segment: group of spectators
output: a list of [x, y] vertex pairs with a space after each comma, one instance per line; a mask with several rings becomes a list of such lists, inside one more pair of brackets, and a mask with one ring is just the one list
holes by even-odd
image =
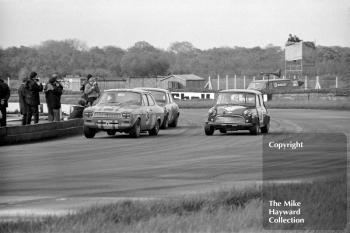
[[[30, 73], [29, 77], [24, 78], [18, 90], [20, 112], [22, 116], [22, 125], [28, 125], [32, 123], [32, 117], [36, 125], [39, 121], [40, 92], [44, 92], [48, 111], [48, 122], [56, 121], [60, 121], [61, 115], [61, 98], [63, 91], [63, 87], [57, 74], [53, 74], [47, 83], [41, 83], [37, 73], [33, 71]], [[89, 74], [86, 80], [81, 87], [82, 95], [70, 116], [69, 119], [78, 118], [82, 118], [84, 108], [87, 106], [91, 106], [100, 95], [100, 90], [98, 86], [96, 78]], [[6, 126], [6, 109], [8, 106], [8, 102], [10, 95], [10, 89], [3, 79], [0, 78], [0, 126]]]
[[287, 43], [301, 42], [300, 41], [302, 40], [295, 35], [294, 36], [291, 34], [290, 33], [287, 41]]
[[36, 72], [31, 72], [28, 78], [24, 78], [18, 90], [19, 102], [20, 108], [20, 112], [22, 115], [22, 125], [26, 125], [31, 124], [32, 118], [34, 118], [34, 122], [36, 125], [39, 121], [39, 113], [40, 97], [39, 93], [44, 91], [48, 110], [48, 119], [50, 122], [55, 121], [60, 121], [61, 96], [63, 91], [63, 87], [59, 81], [57, 74], [53, 74], [52, 76], [46, 84], [40, 83], [40, 79]]

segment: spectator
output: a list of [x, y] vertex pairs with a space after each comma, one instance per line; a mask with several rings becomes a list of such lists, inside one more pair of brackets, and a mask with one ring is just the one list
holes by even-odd
[[27, 105], [25, 99], [27, 97], [25, 96], [29, 94], [29, 90], [26, 87], [26, 83], [28, 79], [27, 78], [23, 78], [22, 83], [19, 88], [18, 90], [19, 102], [20, 108], [20, 112], [22, 116], [22, 125], [26, 125], [27, 123], [28, 103]]
[[288, 42], [294, 42], [294, 39], [292, 35], [293, 34], [289, 34]]
[[28, 94], [25, 99], [27, 105], [28, 103], [28, 108], [26, 124], [31, 124], [31, 120], [33, 115], [34, 117], [34, 122], [36, 125], [39, 121], [39, 112], [38, 107], [40, 104], [40, 98], [39, 94], [43, 89], [43, 85], [39, 82], [40, 80], [37, 76], [37, 72], [31, 72], [30, 76], [26, 83], [26, 87], [29, 91], [29, 94]]
[[88, 80], [87, 84], [85, 86], [84, 92], [87, 96], [87, 103], [89, 106], [93, 105], [94, 101], [99, 97], [100, 93], [100, 91], [95, 77], [91, 76]]
[[294, 34], [293, 41], [296, 42], [300, 42], [301, 40], [295, 35]]
[[49, 80], [44, 90], [48, 109], [48, 120], [52, 122], [53, 121], [60, 121], [61, 96], [63, 91], [63, 87], [57, 79], [58, 76], [55, 73]]
[[83, 80], [82, 84], [81, 85], [80, 92], [81, 90], [82, 94], [81, 98], [83, 98], [86, 102], [87, 100], [87, 95], [85, 93], [85, 87], [88, 81], [92, 76], [91, 74], [88, 74], [86, 80]]
[[68, 118], [68, 119], [83, 118], [83, 112], [86, 106], [86, 101], [84, 99], [81, 99], [78, 101], [78, 105], [74, 106], [73, 105], [73, 110]]
[[1, 77], [0, 79], [0, 110], [2, 117], [1, 115], [0, 123], [0, 127], [5, 127], [6, 125], [6, 109], [8, 106], [8, 100], [10, 96], [10, 91], [9, 87], [4, 81]]

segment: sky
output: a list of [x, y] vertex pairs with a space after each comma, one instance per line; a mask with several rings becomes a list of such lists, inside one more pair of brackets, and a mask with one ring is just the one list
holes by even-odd
[[350, 47], [350, 0], [344, 0], [0, 0], [0, 47], [5, 48], [13, 46], [35, 46], [47, 40], [77, 39], [84, 42], [90, 47], [96, 46], [101, 47], [111, 45], [127, 49], [139, 41], [146, 41], [158, 48], [167, 49], [171, 43], [178, 41], [190, 41], [196, 48], [205, 49], [217, 47], [264, 47], [270, 44], [283, 47], [290, 33], [295, 34], [300, 38], [306, 41], [315, 41], [317, 45]]

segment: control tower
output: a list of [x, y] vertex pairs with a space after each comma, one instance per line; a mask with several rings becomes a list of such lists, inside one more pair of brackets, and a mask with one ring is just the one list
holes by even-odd
[[307, 42], [301, 41], [295, 42], [287, 41], [285, 48], [285, 77], [292, 80], [297, 79], [301, 79], [304, 75], [312, 76], [316, 75], [316, 69], [315, 65], [316, 59], [316, 48], [314, 42]]

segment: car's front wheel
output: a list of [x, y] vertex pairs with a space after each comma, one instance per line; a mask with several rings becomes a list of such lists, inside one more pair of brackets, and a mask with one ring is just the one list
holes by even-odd
[[221, 129], [219, 130], [221, 134], [222, 132], [223, 134], [228, 132], [227, 131], [226, 129]]
[[93, 138], [95, 136], [96, 132], [96, 130], [92, 128], [90, 128], [86, 126], [84, 126], [84, 129], [83, 129], [85, 137], [88, 138]]
[[257, 123], [249, 129], [251, 135], [258, 135], [260, 132], [260, 127], [259, 123]]
[[149, 131], [149, 135], [155, 136], [158, 135], [159, 129], [159, 121], [157, 120], [154, 127], [150, 130]]
[[270, 122], [268, 122], [265, 126], [261, 128], [261, 132], [265, 134], [267, 134], [269, 131], [270, 126]]
[[178, 123], [178, 121], [179, 115], [177, 115], [171, 124], [168, 125], [171, 127], [177, 127]]
[[130, 135], [131, 136], [135, 138], [141, 137], [140, 136], [141, 129], [140, 120], [137, 120], [131, 129], [129, 133]]
[[205, 129], [205, 134], [208, 136], [210, 136], [214, 134], [214, 127], [213, 127], [209, 125], [205, 125], [204, 131]]
[[160, 128], [163, 129], [169, 128], [168, 127], [168, 116], [165, 116], [162, 124]]

